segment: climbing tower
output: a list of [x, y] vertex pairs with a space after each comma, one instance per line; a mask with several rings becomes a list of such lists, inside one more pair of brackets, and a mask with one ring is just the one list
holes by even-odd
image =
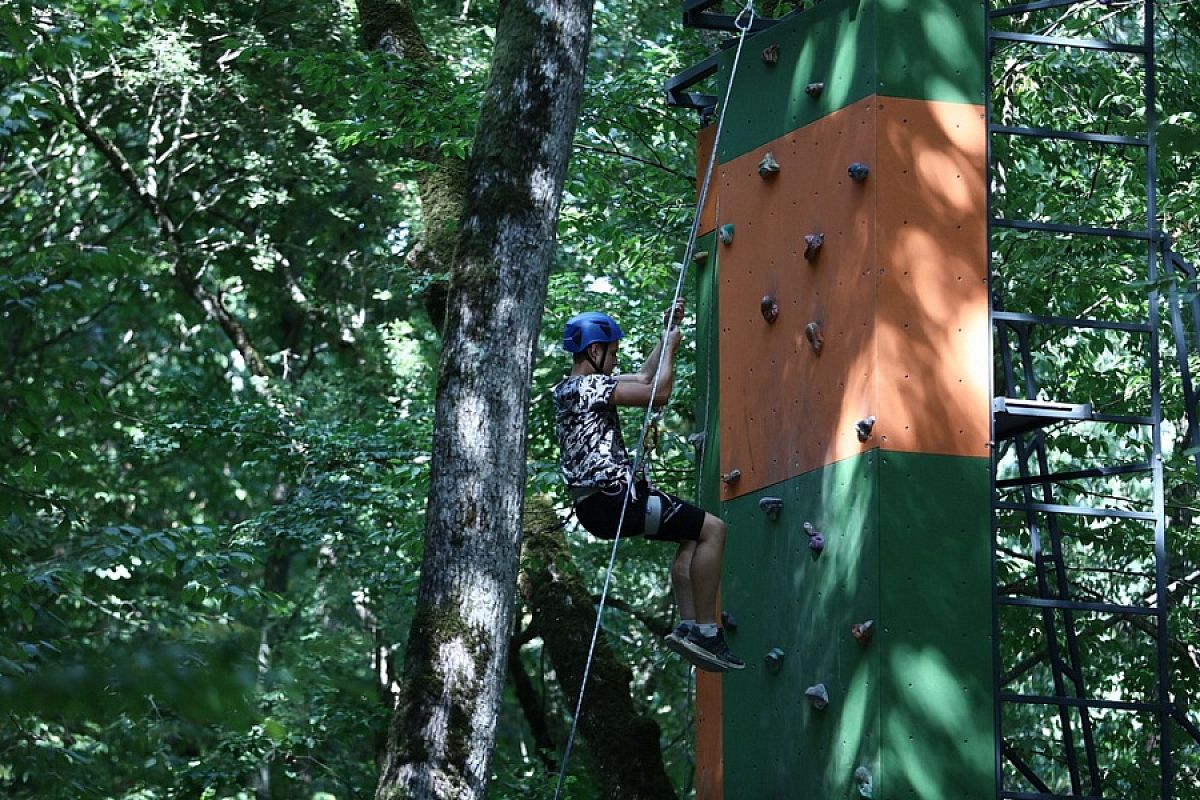
[[697, 798], [1157, 799], [1195, 796], [1175, 778], [1195, 768], [1200, 727], [1171, 693], [1172, 628], [1168, 610], [1182, 583], [1170, 578], [1164, 486], [1159, 285], [1173, 275], [1167, 298], [1191, 445], [1200, 450], [1200, 404], [1188, 361], [1200, 347], [1200, 283], [1156, 225], [1154, 3], [1149, 0], [825, 0], [779, 20], [721, 14], [717, 0], [683, 0], [684, 24], [748, 34], [667, 83], [668, 101], [711, 114], [718, 98], [688, 91], [711, 77], [734, 92], [721, 125], [703, 130], [698, 148], [701, 185], [718, 127], [717, 158], [695, 259], [699, 300], [699, 416], [704, 422], [701, 502], [730, 523], [721, 605], [729, 640], [748, 665], [743, 674], [698, 677]]
[[[978, 0], [829, 0], [777, 21], [760, 20], [741, 57], [704, 217], [696, 271], [700, 294], [701, 417], [707, 422], [705, 499], [730, 525], [721, 600], [730, 641], [749, 667], [731, 678], [701, 677], [698, 685], [697, 784], [699, 798], [995, 797], [989, 474], [990, 381], [983, 10]], [[702, 106], [708, 99], [683, 91], [710, 73], [727, 82], [732, 54], [728, 49], [676, 79], [667, 89], [675, 101]], [[685, 17], [694, 25], [732, 28], [735, 20], [712, 13], [713, 2], [684, 2]], [[697, 149], [704, 170], [713, 128]]]

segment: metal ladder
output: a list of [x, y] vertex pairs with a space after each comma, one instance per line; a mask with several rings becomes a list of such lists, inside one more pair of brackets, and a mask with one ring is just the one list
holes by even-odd
[[[994, 380], [993, 422], [994, 628], [996, 671], [997, 798], [1175, 798], [1176, 787], [1171, 730], [1175, 723], [1200, 742], [1200, 731], [1172, 701], [1170, 686], [1169, 594], [1164, 493], [1158, 290], [1160, 266], [1180, 277], [1167, 285], [1192, 445], [1200, 444], [1195, 394], [1186, 357], [1200, 346], [1200, 300], [1189, 301], [1194, 344], [1186, 338], [1180, 299], [1196, 290], [1196, 272], [1171, 252], [1156, 228], [1154, 10], [1152, 1], [1046, 0], [1013, 4], [990, 1], [987, 10], [991, 273]], [[1044, 61], [1046, 74], [1068, 85], [1086, 75], [1087, 57], [1135, 60], [1142, 103], [1127, 118], [1142, 121], [1143, 131], [1109, 132], [1105, 115], [1066, 107], [1048, 123], [1022, 119], [1017, 78], [1023, 66]], [[1053, 253], [1062, 254], [1061, 270], [1086, 276], [1090, 267], [1140, 259], [1144, 292], [1137, 318], [1114, 313], [1130, 307], [1099, 296], [1075, 309], [1052, 285], [1062, 275], [1046, 269]], [[1103, 167], [1114, 183], [1142, 181], [1145, 204], [1134, 225], [1128, 220], [1088, 219], [1090, 196], [1072, 183], [1072, 170], [1094, 162], [1093, 194]], [[1125, 363], [1130, 376], [1122, 397], [1057, 397], [1056, 392], [1105, 385], [1070, 376], [1072, 355], [1120, 354], [1124, 342], [1142, 361]], [[1038, 192], [1009, 193], [1021, 179], [1021, 153], [1042, 148], [1052, 156], [1037, 161], [1060, 169], [1038, 176], [1047, 193], [1079, 189], [1078, 203], [1028, 202]], [[1130, 730], [1141, 730], [1157, 756], [1134, 773], [1116, 768], [1105, 740]], [[1122, 635], [1145, 650], [1133, 676], [1106, 667], [1102, 644]], [[1104, 560], [1093, 541], [1130, 541], [1129, 565]]]

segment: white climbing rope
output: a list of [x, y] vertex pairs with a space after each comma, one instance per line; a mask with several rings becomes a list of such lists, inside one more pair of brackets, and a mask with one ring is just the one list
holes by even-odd
[[681, 297], [684, 283], [691, 262], [717, 156], [724, 121], [736, 76], [743, 45], [755, 19], [753, 0], [748, 0], [733, 22], [739, 36], [724, 97], [721, 103], [711, 151], [699, 194], [690, 231], [673, 297], [665, 316], [658, 360], [629, 482], [625, 495], [598, 605], [596, 619], [580, 686], [578, 699], [558, 776], [554, 799], [560, 798], [577, 729], [608, 592], [611, 583], [621, 531], [633, 492], [633, 478], [642, 466], [647, 432], [653, 414], [659, 379], [666, 356], [666, 341], [671, 329], [675, 309]]

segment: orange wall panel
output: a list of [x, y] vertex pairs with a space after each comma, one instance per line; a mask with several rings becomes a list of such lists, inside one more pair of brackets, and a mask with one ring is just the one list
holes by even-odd
[[[734, 224], [733, 242], [715, 245], [719, 271], [721, 472], [741, 471], [741, 480], [721, 487], [725, 501], [875, 447], [908, 452], [986, 456], [988, 435], [987, 335], [985, 127], [980, 106], [870, 96], [719, 167], [711, 192], [715, 226]], [[812, 263], [804, 259], [804, 235], [824, 232], [825, 245]], [[779, 160], [780, 172], [766, 179], [758, 174], [758, 162], [768, 150]], [[774, 297], [781, 311], [774, 325], [764, 321], [759, 306], [765, 295]], [[810, 321], [820, 324], [825, 344], [818, 354], [804, 336]], [[871, 415], [877, 424], [868, 442], [859, 442], [854, 424]], [[846, 169], [855, 160], [869, 165], [870, 174], [862, 184], [851, 181]]]
[[720, 674], [697, 671], [695, 675], [696, 682], [695, 797], [707, 800], [723, 800], [723, 736], [722, 713], [722, 678]]
[[879, 97], [877, 195], [879, 305], [877, 319], [878, 373], [880, 397], [875, 433], [883, 450], [987, 457], [989, 435], [989, 353], [987, 276], [986, 177], [986, 126], [981, 106]]
[[[874, 100], [868, 98], [721, 166], [717, 197], [718, 225], [734, 224], [734, 238], [730, 245], [717, 245], [720, 283], [721, 472], [741, 471], [741, 480], [722, 489], [725, 500], [862, 451], [853, 423], [871, 413], [875, 405], [874, 354], [875, 261], [874, 184], [853, 182], [846, 172], [849, 163], [874, 161], [876, 134]], [[804, 235], [823, 232], [826, 242], [812, 263], [804, 259]], [[760, 314], [762, 296], [774, 295], [781, 310], [777, 322], [769, 325]], [[781, 165], [780, 173], [765, 179], [758, 174], [758, 162], [770, 150]], [[820, 323], [825, 343], [818, 355], [804, 336], [807, 324]]]

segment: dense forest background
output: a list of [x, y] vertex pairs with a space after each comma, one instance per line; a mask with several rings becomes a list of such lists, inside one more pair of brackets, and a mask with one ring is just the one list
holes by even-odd
[[[359, 5], [349, 2], [186, 0], [15, 1], [0, 12], [0, 451], [0, 793], [13, 798], [350, 798], [373, 794], [418, 580], [446, 269], [444, 251], [471, 142], [495, 33], [495, 0], [429, 0], [411, 5], [413, 30], [397, 47], [372, 41]], [[585, 101], [571, 163], [532, 387], [527, 526], [567, 516], [557, 472], [549, 389], [566, 368], [556, 340], [563, 321], [576, 309], [606, 307], [632, 335], [629, 351], [648, 352], [687, 236], [694, 195], [696, 116], [663, 105], [662, 82], [715, 49], [718, 36], [681, 29], [674, 0], [597, 0]], [[660, 725], [663, 768], [680, 796], [691, 789], [691, 715], [689, 673], [657, 645], [673, 620], [663, 553], [637, 541], [626, 545], [606, 628], [636, 713]], [[1180, 0], [1159, 2], [1160, 222], [1190, 262], [1200, 256], [1200, 6]], [[526, 585], [512, 644], [490, 797], [541, 797], [552, 783], [570, 719]], [[1200, 708], [1200, 641], [1197, 637], [1197, 474], [1186, 450], [1178, 390], [1168, 394], [1172, 568], [1176, 583], [1175, 680], [1182, 706]], [[686, 350], [654, 460], [654, 479], [686, 496], [694, 494], [692, 360]], [[608, 552], [569, 530], [563, 547], [550, 551], [567, 591], [599, 592]], [[1064, 75], [1041, 63], [1002, 76], [1029, 97], [1051, 96]], [[1085, 79], [1097, 92], [1128, 90], [1117, 61]], [[572, 778], [579, 797], [599, 794], [586, 744]], [[1136, 766], [1147, 742], [1131, 736], [1121, 757]], [[1120, 190], [1104, 194], [1112, 219], [1124, 216]], [[775, 3], [759, 10], [780, 15], [799, 3]], [[1113, 284], [1112, 297], [1132, 297], [1129, 284]], [[1027, 175], [1050, 168], [1027, 159]]]

